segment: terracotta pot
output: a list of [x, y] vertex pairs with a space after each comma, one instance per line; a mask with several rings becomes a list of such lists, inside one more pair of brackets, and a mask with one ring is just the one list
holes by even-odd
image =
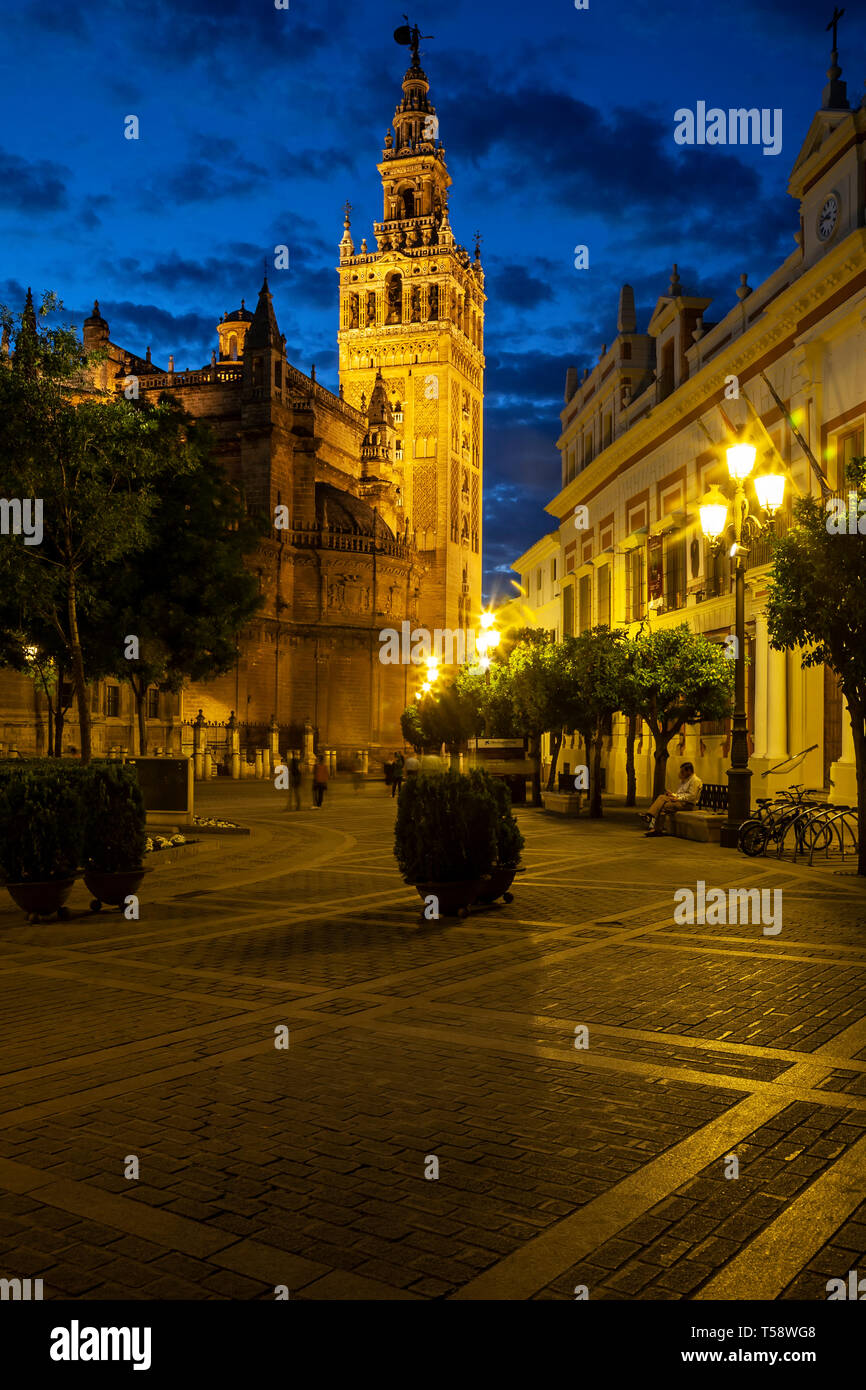
[[35, 921], [42, 917], [56, 914], [62, 921], [69, 917], [69, 912], [65, 905], [75, 882], [75, 877], [64, 879], [57, 879], [39, 882], [5, 883], [5, 887], [15, 902], [25, 913], [28, 921]]
[[84, 883], [93, 896], [90, 906], [92, 911], [99, 911], [103, 903], [122, 908], [128, 895], [136, 893], [146, 873], [151, 872], [149, 866], [122, 871], [110, 872], [90, 868], [84, 872]]
[[438, 898], [439, 915], [465, 917], [469, 906], [477, 899], [482, 883], [481, 879], [439, 882], [415, 883], [415, 887], [422, 899], [432, 896]]
[[482, 882], [478, 897], [479, 903], [490, 904], [500, 897], [507, 903], [513, 901], [513, 894], [508, 891], [511, 887], [516, 874], [525, 871], [521, 869], [495, 866]]

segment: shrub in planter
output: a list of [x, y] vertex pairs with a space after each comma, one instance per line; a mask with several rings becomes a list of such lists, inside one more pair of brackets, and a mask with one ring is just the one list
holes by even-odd
[[146, 872], [142, 864], [146, 845], [145, 810], [136, 772], [133, 767], [112, 763], [91, 766], [85, 820], [85, 884], [94, 896], [90, 905], [92, 910], [99, 911], [103, 902], [122, 907], [129, 896], [136, 893]]
[[107, 873], [116, 873], [141, 869], [146, 841], [145, 814], [142, 796], [135, 768], [113, 762], [102, 764], [90, 764], [84, 771], [90, 775], [85, 778], [86, 792], [84, 861], [85, 868]]
[[502, 779], [494, 778], [482, 769], [472, 769], [469, 774], [470, 779], [487, 789], [495, 802], [497, 809], [497, 817], [495, 826], [497, 850], [495, 864], [503, 868], [515, 869], [519, 866], [522, 850], [525, 842], [513, 812], [510, 793], [506, 784]]
[[498, 808], [490, 789], [478, 780], [451, 771], [429, 776], [421, 774], [406, 781], [401, 791], [395, 827], [395, 857], [407, 882], [428, 885], [476, 881], [489, 871], [497, 858], [496, 827]]
[[0, 778], [0, 874], [6, 885], [73, 879], [79, 867], [83, 845], [81, 805], [74, 782], [66, 778], [61, 767], [31, 771], [26, 765], [19, 764], [14, 772]]

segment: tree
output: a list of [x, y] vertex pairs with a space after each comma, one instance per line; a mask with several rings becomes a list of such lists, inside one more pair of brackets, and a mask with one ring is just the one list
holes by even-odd
[[570, 649], [564, 644], [554, 642], [545, 631], [526, 628], [509, 653], [507, 659], [507, 673], [512, 705], [520, 727], [529, 736], [531, 757], [533, 761], [533, 805], [541, 805], [541, 735], [548, 731], [552, 736], [552, 751], [557, 755], [562, 741], [562, 731], [574, 712], [574, 674], [569, 655]]
[[722, 719], [730, 713], [733, 684], [733, 667], [720, 646], [684, 623], [674, 627], [639, 633], [633, 641], [633, 654], [623, 685], [624, 707], [634, 709], [649, 725], [654, 740], [655, 758], [653, 798], [665, 791], [669, 742], [687, 724], [703, 719]]
[[400, 717], [401, 730], [404, 740], [409, 743], [416, 751], [424, 747], [424, 736], [421, 725], [420, 715], [418, 707], [419, 702], [415, 701], [412, 705], [406, 707]]
[[590, 793], [589, 814], [592, 819], [602, 816], [601, 763], [603, 740], [613, 714], [621, 708], [631, 652], [626, 635], [621, 631], [599, 626], [583, 631], [579, 636], [567, 639], [567, 659], [571, 664], [574, 674], [573, 700], [575, 707], [576, 724], [585, 739], [590, 767]]
[[863, 598], [866, 587], [866, 515], [865, 458], [851, 460], [848, 470], [849, 497], [843, 502], [832, 498], [825, 506], [810, 497], [794, 499], [794, 524], [786, 535], [776, 540], [766, 613], [771, 647], [777, 650], [800, 649], [804, 668], [825, 663], [836, 673], [850, 714], [854, 746], [858, 801], [858, 874], [866, 875], [866, 609]]
[[[413, 723], [420, 733], [423, 747], [439, 749], [444, 743], [452, 754], [469, 738], [479, 733], [483, 725], [483, 715], [471, 689], [456, 680], [440, 691], [434, 689], [424, 695], [420, 701], [416, 701], [417, 725]], [[405, 712], [408, 717], [412, 712], [411, 707]]]
[[[95, 388], [90, 359], [72, 329], [40, 327], [29, 291], [24, 312], [16, 318], [4, 306], [0, 311], [4, 330], [15, 334], [15, 352], [0, 369], [0, 496], [31, 503], [40, 520], [41, 536], [9, 535], [0, 543], [0, 586], [18, 568], [24, 576], [29, 599], [24, 629], [50, 623], [65, 648], [78, 708], [82, 762], [90, 760], [91, 723], [80, 615], [100, 598], [106, 571], [125, 554], [143, 546], [161, 481], [186, 469], [185, 434], [178, 427], [177, 413], [164, 406], [151, 407]], [[62, 307], [53, 295], [45, 295], [39, 317]]]
[[165, 404], [177, 417], [177, 430], [185, 432], [188, 468], [164, 481], [149, 520], [146, 545], [120, 557], [105, 575], [112, 602], [105, 606], [104, 634], [115, 663], [114, 672], [130, 682], [136, 702], [140, 754], [147, 751], [146, 696], [149, 686], [178, 690], [186, 679], [200, 681], [229, 670], [237, 655], [237, 635], [261, 604], [257, 578], [243, 563], [260, 539], [258, 526], [245, 515], [242, 502], [217, 461], [211, 457], [212, 440], [209, 430], [197, 425], [173, 403]]
[[478, 726], [473, 732], [488, 738], [508, 739], [521, 736], [514, 708], [506, 651], [497, 648], [487, 669], [483, 670], [477, 665], [464, 665], [459, 670], [455, 682], [461, 693], [478, 713]]

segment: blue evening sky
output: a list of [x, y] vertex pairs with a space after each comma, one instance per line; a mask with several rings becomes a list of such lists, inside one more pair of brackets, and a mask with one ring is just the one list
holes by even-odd
[[[439, 0], [408, 17], [434, 36], [421, 46], [453, 182], [450, 219], [458, 240], [469, 246], [480, 228], [486, 274], [485, 565], [490, 592], [508, 594], [507, 563], [554, 523], [541, 507], [559, 489], [558, 435], [566, 366], [592, 366], [614, 334], [619, 286], [634, 285], [641, 330], [676, 261], [685, 290], [714, 295], [711, 320], [730, 308], [742, 270], [756, 286], [792, 248], [798, 208], [785, 192], [788, 176], [827, 79], [832, 5], [823, 0], [733, 0], [723, 5], [637, 0], [594, 0], [582, 11], [570, 0]], [[291, 269], [269, 273], [276, 311], [292, 362], [336, 390], [337, 258], [344, 200], [350, 198], [356, 246], [382, 212], [377, 164], [409, 56], [391, 37], [403, 11], [375, 0], [292, 0], [285, 11], [269, 0], [164, 0], [150, 7], [22, 0], [6, 11], [0, 49], [0, 299], [18, 309], [26, 287], [56, 290], [79, 326], [97, 296], [115, 341], [182, 369], [209, 361], [217, 320], [242, 298], [254, 308], [264, 259], [282, 242], [290, 247]], [[763, 156], [760, 147], [680, 147], [673, 142], [674, 110], [706, 105], [783, 109], [783, 144], [779, 156]], [[866, 76], [866, 21], [848, 4], [839, 29], [840, 58], [852, 106], [860, 101]], [[573, 247], [589, 246], [590, 269], [575, 271]], [[140, 120], [140, 140], [124, 140], [124, 117]]]

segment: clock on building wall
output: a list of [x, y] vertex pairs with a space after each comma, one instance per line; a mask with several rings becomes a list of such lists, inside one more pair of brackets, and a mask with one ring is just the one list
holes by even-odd
[[817, 234], [820, 240], [826, 242], [832, 237], [837, 227], [840, 205], [839, 195], [832, 191], [826, 197], [817, 215], [816, 222]]

